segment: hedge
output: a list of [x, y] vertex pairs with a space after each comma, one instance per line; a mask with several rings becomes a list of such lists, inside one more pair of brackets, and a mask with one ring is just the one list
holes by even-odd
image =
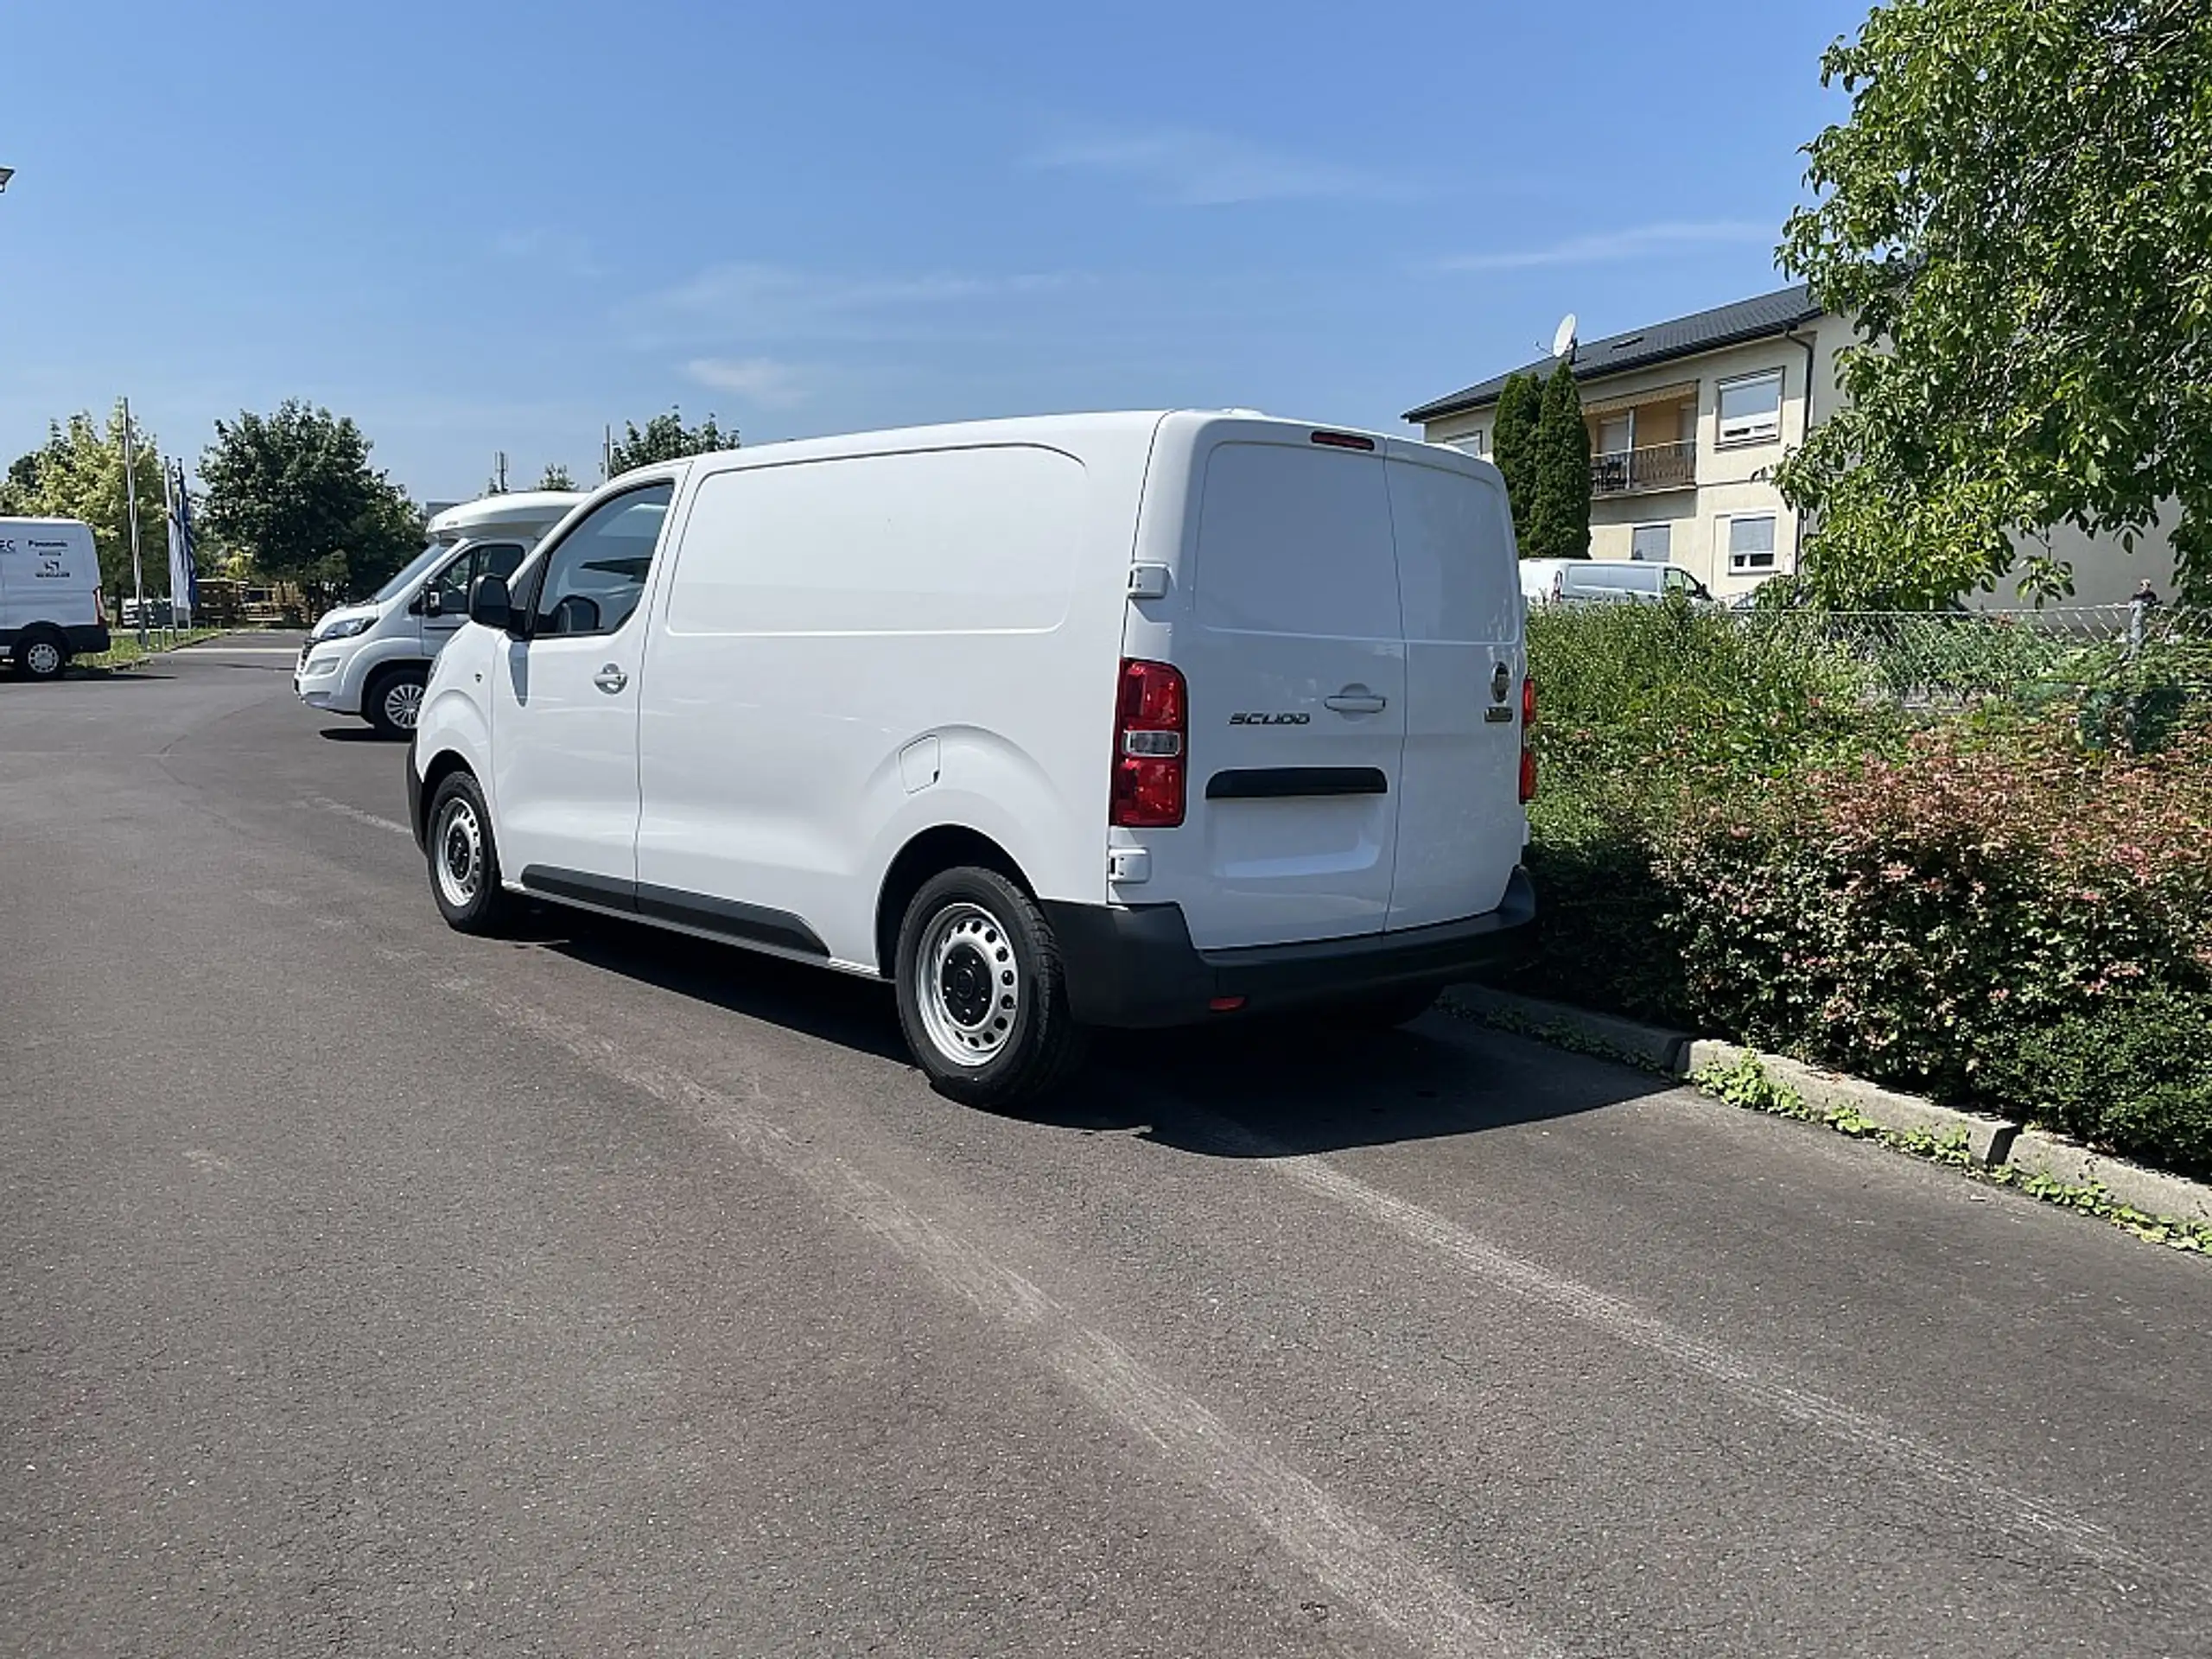
[[1541, 613], [1531, 624], [1531, 654], [1546, 709], [1537, 735], [1545, 781], [1531, 820], [1541, 921], [1532, 988], [1708, 1032], [2063, 1130], [2108, 1150], [2183, 1173], [2212, 1176], [2212, 736], [2201, 722], [2168, 722], [2163, 751], [2142, 756], [2084, 744], [2083, 696], [1908, 715], [1880, 694], [1878, 665], [1853, 652], [1678, 608], [1616, 607]]

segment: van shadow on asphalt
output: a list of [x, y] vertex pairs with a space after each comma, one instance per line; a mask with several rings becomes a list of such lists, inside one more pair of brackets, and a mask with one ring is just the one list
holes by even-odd
[[[1433, 1014], [1410, 1028], [1378, 1033], [1336, 1031], [1314, 1018], [1245, 1020], [1166, 1032], [1099, 1032], [1084, 1070], [1058, 1097], [1007, 1115], [1078, 1133], [1131, 1133], [1194, 1154], [1231, 1158], [1281, 1157], [1448, 1137], [1571, 1116], [1647, 1096], [1663, 1085], [1626, 1067], [1567, 1053]], [[547, 908], [534, 912], [517, 938], [670, 993], [910, 1066], [890, 987], [654, 929]]]

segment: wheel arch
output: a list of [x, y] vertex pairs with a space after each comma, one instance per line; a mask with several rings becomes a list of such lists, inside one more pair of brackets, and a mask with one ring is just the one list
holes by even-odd
[[915, 834], [903, 846], [889, 864], [879, 889], [874, 930], [878, 975], [887, 979], [894, 975], [899, 930], [914, 895], [935, 875], [951, 868], [972, 866], [991, 869], [1006, 877], [1033, 899], [1037, 897], [1033, 883], [1012, 855], [995, 839], [967, 825], [939, 824]]
[[[475, 769], [466, 756], [455, 749], [441, 750], [424, 765], [421, 773], [422, 784], [416, 807], [416, 823], [410, 827], [415, 830], [419, 845], [428, 840], [429, 816], [436, 791], [447, 778], [457, 772], [466, 772], [475, 778]], [[478, 787], [482, 789], [482, 779], [478, 778]]]

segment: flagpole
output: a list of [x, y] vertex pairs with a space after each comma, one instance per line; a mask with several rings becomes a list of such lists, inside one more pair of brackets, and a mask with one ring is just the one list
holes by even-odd
[[123, 416], [123, 456], [125, 475], [129, 535], [137, 616], [138, 639], [142, 650], [149, 647], [135, 489], [135, 462], [128, 397], [121, 399]]

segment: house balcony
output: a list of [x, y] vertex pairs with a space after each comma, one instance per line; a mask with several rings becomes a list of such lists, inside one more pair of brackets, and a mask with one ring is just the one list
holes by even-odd
[[1592, 497], [1597, 498], [1694, 488], [1697, 444], [1683, 441], [1592, 455], [1590, 464]]

